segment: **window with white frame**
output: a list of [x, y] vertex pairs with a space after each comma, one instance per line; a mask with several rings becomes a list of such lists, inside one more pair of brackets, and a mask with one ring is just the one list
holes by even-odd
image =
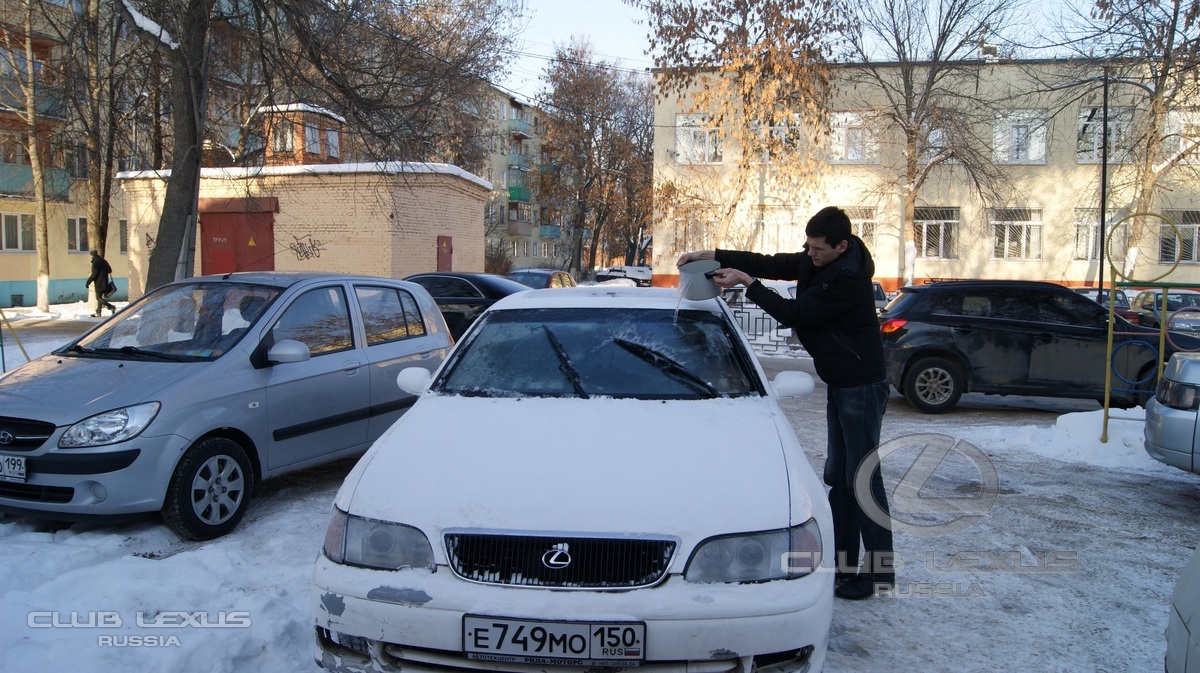
[[938, 158], [945, 163], [959, 163], [954, 157], [954, 136], [948, 126], [933, 125], [926, 128], [923, 134], [922, 146], [919, 155], [924, 163], [929, 163]]
[[86, 217], [67, 217], [67, 231], [68, 251], [73, 252], [86, 252], [89, 250], [87, 237], [87, 221]]
[[797, 152], [801, 142], [801, 137], [802, 126], [798, 115], [792, 115], [785, 119], [775, 122], [768, 126], [757, 124], [756, 140], [760, 143], [755, 159], [760, 163], [777, 163], [787, 156]]
[[681, 164], [717, 164], [723, 162], [723, 155], [719, 131], [706, 128], [707, 119], [701, 115], [676, 115], [675, 142], [676, 161]]
[[1200, 163], [1200, 110], [1192, 109], [1190, 110], [1171, 110], [1167, 116], [1167, 133], [1164, 139], [1164, 149], [1168, 160], [1179, 154], [1184, 153], [1183, 161], [1187, 163]]
[[304, 133], [305, 153], [319, 154], [320, 151], [319, 128], [313, 125], [304, 124]]
[[272, 150], [278, 152], [289, 152], [294, 150], [294, 126], [292, 122], [288, 120], [278, 120], [275, 124], [272, 130]]
[[17, 214], [5, 213], [0, 216], [3, 226], [2, 239], [0, 243], [0, 250], [8, 251], [31, 252], [35, 251], [35, 217], [30, 214]]
[[956, 233], [960, 220], [959, 209], [950, 207], [919, 207], [914, 209], [914, 237], [918, 257], [928, 258], [954, 259], [954, 254]]
[[1075, 230], [1073, 259], [1078, 260], [1098, 261], [1102, 259], [1104, 239], [1109, 239], [1109, 251], [1114, 257], [1111, 261], [1119, 264], [1124, 258], [1124, 254], [1127, 248], [1127, 226], [1113, 232], [1112, 226], [1119, 218], [1118, 214], [1111, 211], [1107, 213], [1105, 220], [1105, 235], [1100, 235], [1100, 210], [1096, 208], [1076, 208], [1074, 212]]
[[519, 202], [509, 203], [509, 221], [531, 222], [532, 210], [531, 204]]
[[326, 137], [327, 155], [330, 157], [340, 157], [340, 135], [338, 130], [330, 128], [326, 130]]
[[874, 207], [849, 206], [841, 208], [849, 217], [851, 224], [851, 230], [854, 235], [861, 239], [870, 251], [874, 251], [877, 244], [877, 226]]
[[[1080, 107], [1078, 114], [1076, 159], [1078, 163], [1099, 163], [1104, 155], [1104, 108], [1094, 107]], [[1108, 112], [1108, 149], [1107, 156], [1110, 163], [1124, 163], [1131, 160], [1130, 137], [1133, 119], [1133, 109], [1128, 107], [1109, 107]]]
[[867, 115], [859, 112], [839, 112], [831, 115], [830, 160], [836, 163], [879, 163], [879, 146]]
[[995, 119], [993, 134], [993, 160], [999, 164], [1045, 164], [1047, 159], [1049, 122], [1046, 111], [1038, 109], [1015, 109], [998, 112]]
[[541, 242], [541, 257], [545, 258], [549, 258], [551, 255], [551, 244], [548, 242]]
[[1200, 261], [1200, 210], [1167, 210], [1163, 213], [1167, 220], [1175, 224], [1174, 228], [1166, 223], [1160, 224], [1159, 263], [1173, 264], [1177, 260], [1181, 263], [1196, 263]]
[[1041, 258], [1042, 216], [1040, 209], [1018, 208], [1002, 208], [989, 210], [992, 245], [992, 258], [999, 259], [1035, 260]]

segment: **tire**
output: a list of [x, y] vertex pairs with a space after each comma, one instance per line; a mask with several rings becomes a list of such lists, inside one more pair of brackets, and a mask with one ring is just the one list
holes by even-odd
[[226, 438], [214, 437], [199, 442], [188, 449], [174, 471], [167, 492], [161, 515], [165, 523], [180, 536], [196, 540], [208, 540], [227, 534], [239, 523], [249, 507], [253, 497], [254, 477], [250, 461], [242, 447], [237, 443]]
[[912, 405], [922, 412], [934, 414], [947, 412], [957, 404], [963, 392], [963, 378], [957, 366], [945, 359], [937, 357], [922, 358], [910, 368], [903, 382], [903, 393]]

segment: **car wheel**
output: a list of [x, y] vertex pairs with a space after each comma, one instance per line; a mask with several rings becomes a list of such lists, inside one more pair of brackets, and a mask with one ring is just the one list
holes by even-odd
[[231, 531], [243, 517], [253, 496], [253, 474], [249, 459], [241, 446], [232, 440], [217, 437], [204, 440], [194, 445], [186, 452], [173, 473], [161, 514], [165, 523], [180, 536], [197, 540], [206, 540], [221, 536]]
[[962, 375], [954, 364], [943, 358], [932, 357], [920, 360], [910, 369], [904, 380], [903, 393], [912, 405], [924, 413], [943, 413], [954, 407], [961, 397], [963, 390]]

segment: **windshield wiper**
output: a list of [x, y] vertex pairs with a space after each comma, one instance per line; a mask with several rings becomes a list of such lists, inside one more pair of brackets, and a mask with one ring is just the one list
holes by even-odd
[[571, 362], [569, 357], [560, 341], [553, 333], [548, 326], [542, 325], [543, 329], [559, 361], [559, 369], [571, 384], [576, 394], [583, 399], [588, 399], [589, 397], [583, 387], [580, 375]]
[[679, 381], [707, 394], [711, 397], [719, 397], [720, 393], [715, 387], [676, 361], [659, 352], [641, 344], [616, 337], [613, 342], [627, 351], [650, 364]]
[[182, 362], [190, 361], [190, 358], [180, 356], [157, 351], [147, 350], [132, 346], [123, 346], [119, 348], [100, 348], [90, 349], [84, 352], [107, 354], [116, 354], [140, 356], [162, 359], [167, 361]]

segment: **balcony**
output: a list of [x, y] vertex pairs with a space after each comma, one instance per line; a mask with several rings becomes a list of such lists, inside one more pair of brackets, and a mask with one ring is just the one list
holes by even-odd
[[532, 138], [532, 125], [528, 121], [520, 119], [509, 119], [509, 131], [512, 135], [527, 138]]
[[[36, 90], [38, 116], [44, 119], [65, 119], [67, 114], [63, 99], [63, 88], [37, 85]], [[7, 109], [17, 111], [23, 111], [25, 107], [24, 95], [17, 79], [11, 76], [0, 76], [0, 109]]]
[[531, 189], [528, 187], [523, 187], [517, 186], [508, 188], [508, 200], [528, 203], [531, 199]]
[[510, 153], [508, 156], [508, 165], [510, 169], [515, 169], [525, 171], [529, 170], [530, 166], [530, 157], [525, 154], [518, 154]]
[[508, 223], [508, 235], [528, 236], [532, 234], [532, 225], [528, 222], [510, 220]]
[[539, 225], [539, 234], [540, 238], [558, 238], [562, 235], [561, 226], [557, 225]]
[[[0, 195], [28, 197], [33, 199], [33, 181], [32, 168], [28, 165], [0, 163]], [[46, 179], [46, 197], [51, 200], [58, 201], [67, 201], [70, 183], [69, 173], [63, 168], [44, 168]]]

